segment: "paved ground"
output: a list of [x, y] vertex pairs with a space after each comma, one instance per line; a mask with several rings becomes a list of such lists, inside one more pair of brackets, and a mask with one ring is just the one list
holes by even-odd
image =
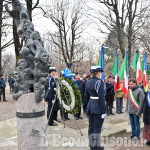
[[1, 101], [0, 104], [0, 115], [1, 113], [0, 118], [0, 122], [6, 120], [10, 119], [14, 117], [15, 117], [16, 108], [15, 110], [16, 104], [15, 106], [16, 103], [17, 102], [12, 99], [12, 95], [10, 95], [9, 88], [7, 84], [6, 93], [6, 97], [7, 101], [5, 102], [6, 101]]
[[[62, 150], [62, 149], [83, 150], [88, 150], [88, 134], [87, 136], [88, 128], [88, 119], [86, 115], [82, 114], [83, 120], [81, 120], [77, 121], [81, 130], [83, 134], [82, 138], [72, 115], [68, 115], [71, 119], [72, 120], [68, 121], [65, 122], [66, 128], [63, 127], [63, 122], [58, 125], [60, 126], [56, 127], [48, 127], [47, 134], [47, 149]], [[142, 138], [142, 132], [141, 135], [141, 141], [138, 143], [134, 143], [128, 140], [126, 137], [130, 135], [131, 129], [128, 118], [128, 116], [125, 112], [124, 114], [117, 114], [114, 116], [107, 116], [104, 123], [102, 131], [102, 138], [101, 140], [104, 146], [105, 146], [105, 150], [149, 150], [150, 148], [150, 147], [146, 147], [144, 146], [145, 142]], [[16, 125], [15, 110], [15, 106], [16, 102], [14, 101], [9, 93], [9, 89], [7, 86], [6, 92], [6, 96], [7, 102], [0, 102], [0, 150], [17, 150], [17, 134]], [[66, 148], [65, 149], [62, 145], [67, 143], [73, 143], [72, 147]], [[58, 114], [58, 118], [61, 120], [59, 113]], [[124, 108], [125, 106], [125, 100], [124, 102]], [[115, 113], [115, 109], [114, 107], [114, 111]]]

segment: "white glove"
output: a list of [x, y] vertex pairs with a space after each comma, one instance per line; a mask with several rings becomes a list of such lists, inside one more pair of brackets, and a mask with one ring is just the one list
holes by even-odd
[[106, 114], [102, 114], [101, 117], [103, 120], [105, 118]]

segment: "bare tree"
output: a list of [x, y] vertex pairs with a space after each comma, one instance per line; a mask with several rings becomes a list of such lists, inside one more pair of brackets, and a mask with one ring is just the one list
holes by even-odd
[[1, 50], [2, 52], [1, 47], [2, 47], [1, 44], [2, 30], [2, 16], [3, 8], [3, 4], [4, 0], [1, 0], [0, 3], [0, 74], [1, 72], [1, 62], [2, 56], [1, 55], [2, 53]]
[[[125, 10], [126, 0], [123, 0], [121, 8], [120, 7], [118, 0], [96, 0], [99, 2], [105, 5], [105, 6], [104, 10], [101, 6], [100, 8], [97, 12], [98, 15], [93, 17], [96, 17], [100, 23], [108, 29], [108, 31], [107, 33], [114, 31], [113, 34], [117, 37], [119, 45], [119, 47], [122, 53], [122, 56], [124, 59], [125, 55], [125, 25], [127, 17], [125, 13]], [[101, 28], [99, 28], [100, 32], [105, 33]]]
[[130, 61], [131, 57], [132, 49], [133, 45], [137, 39], [138, 36], [137, 35], [138, 30], [144, 25], [146, 20], [148, 17], [149, 5], [149, 1], [147, 0], [143, 1], [135, 0], [128, 0], [127, 6], [128, 20], [127, 33], [128, 43], [129, 59]]
[[5, 9], [4, 11], [4, 7], [6, 0], [1, 0], [0, 3], [0, 73], [2, 73], [2, 52], [8, 47], [13, 44], [13, 42], [12, 38], [8, 38], [11, 32], [10, 29], [12, 25], [9, 24], [9, 19], [8, 14], [7, 16]]
[[11, 73], [9, 72], [14, 72], [15, 68], [16, 61], [15, 60], [15, 56], [11, 54], [4, 54], [2, 58], [2, 71], [5, 75]]
[[138, 34], [138, 40], [137, 41], [144, 49], [149, 51], [150, 53], [150, 32], [149, 21], [150, 21], [149, 18], [145, 25], [140, 28], [140, 31], [139, 29], [137, 36]]
[[79, 0], [72, 0], [74, 1], [68, 0], [56, 0], [52, 1], [48, 4], [46, 4], [46, 8], [47, 12], [46, 17], [50, 19], [54, 24], [56, 28], [56, 31], [54, 32], [49, 32], [50, 37], [49, 40], [51, 42], [54, 44], [53, 48], [53, 52], [55, 52], [55, 57], [59, 58], [59, 59], [67, 64], [76, 63], [80, 61], [83, 57], [82, 53], [84, 50], [84, 42], [80, 40], [84, 29], [84, 25], [85, 21], [83, 17], [83, 2]]
[[[125, 52], [128, 48], [129, 54], [129, 60], [130, 62], [130, 58], [132, 49], [133, 42], [135, 41], [136, 37], [136, 33], [139, 28], [144, 24], [145, 20], [146, 19], [142, 19], [148, 9], [148, 0], [145, 0], [144, 2], [141, 0], [121, 0], [123, 1], [115, 0], [96, 0], [100, 3], [105, 5], [106, 7], [105, 9], [101, 9], [101, 10], [97, 12], [101, 15], [97, 17], [96, 17], [100, 22], [102, 24], [110, 31], [114, 30], [117, 32], [115, 32], [118, 39], [119, 45], [122, 55], [123, 59], [125, 56]], [[127, 36], [128, 42], [128, 47], [125, 47], [125, 40]]]

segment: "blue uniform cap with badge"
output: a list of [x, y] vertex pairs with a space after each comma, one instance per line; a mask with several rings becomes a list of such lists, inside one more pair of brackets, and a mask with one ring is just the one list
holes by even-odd
[[91, 66], [90, 74], [91, 73], [98, 72], [103, 72], [103, 69], [99, 66]]
[[49, 69], [49, 73], [53, 72], [51, 71], [56, 71], [57, 72], [56, 68], [54, 67], [50, 67]]

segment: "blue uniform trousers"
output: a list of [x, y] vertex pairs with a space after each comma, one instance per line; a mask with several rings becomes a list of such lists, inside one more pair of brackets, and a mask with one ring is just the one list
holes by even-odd
[[101, 114], [89, 114], [89, 129], [88, 133], [89, 135], [95, 133], [99, 133], [100, 134], [101, 133], [101, 129], [103, 124], [104, 119], [101, 118]]
[[104, 121], [105, 120], [101, 118], [101, 114], [89, 114], [89, 128], [88, 132], [89, 136], [89, 143], [90, 147], [95, 148], [101, 147], [100, 146], [100, 137], [101, 129]]
[[84, 114], [86, 114], [87, 105], [85, 101], [82, 101], [82, 105]]
[[50, 113], [52, 108], [52, 100], [48, 100], [48, 104], [47, 115], [47, 119], [49, 119], [49, 120], [48, 124], [52, 124], [54, 121], [54, 111], [52, 111], [50, 119], [49, 118]]

